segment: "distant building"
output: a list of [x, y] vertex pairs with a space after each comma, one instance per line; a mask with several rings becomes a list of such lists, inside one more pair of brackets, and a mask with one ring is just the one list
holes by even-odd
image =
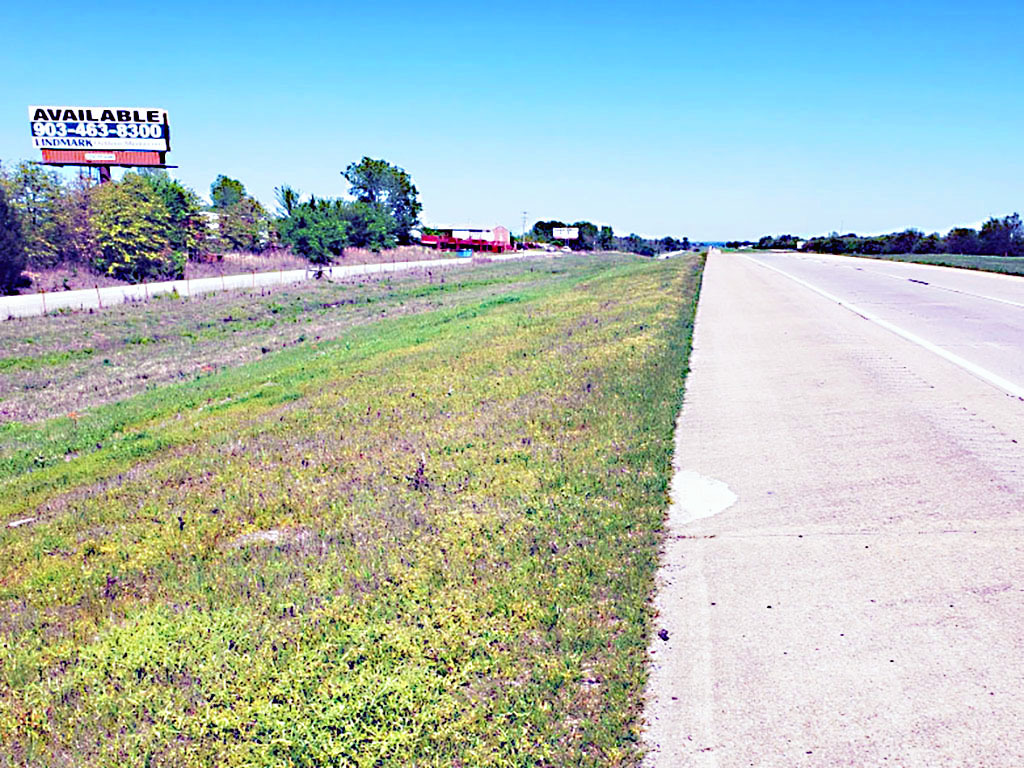
[[499, 225], [489, 229], [482, 229], [465, 227], [461, 228], [442, 228], [435, 230], [438, 234], [426, 234], [421, 236], [421, 243], [428, 247], [433, 247], [439, 250], [481, 252], [501, 253], [511, 249], [511, 238], [509, 229]]

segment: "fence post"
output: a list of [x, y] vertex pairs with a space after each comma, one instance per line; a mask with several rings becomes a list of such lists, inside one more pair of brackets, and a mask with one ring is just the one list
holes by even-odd
[[102, 309], [103, 308], [101, 294], [100, 295], [100, 290], [98, 286], [98, 284], [94, 284], [95, 289], [97, 294], [98, 304], [99, 308]]

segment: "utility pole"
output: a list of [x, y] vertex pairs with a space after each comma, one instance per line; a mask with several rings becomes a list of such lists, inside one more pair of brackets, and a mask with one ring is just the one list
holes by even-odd
[[521, 242], [522, 248], [525, 252], [526, 247], [525, 234], [525, 229], [527, 218], [528, 212], [523, 210], [522, 215], [522, 235]]

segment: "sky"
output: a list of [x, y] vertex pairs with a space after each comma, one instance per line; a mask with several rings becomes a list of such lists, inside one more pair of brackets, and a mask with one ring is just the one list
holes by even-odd
[[618, 234], [687, 236], [695, 240], [755, 239], [764, 234], [880, 233], [912, 227], [935, 232], [1024, 209], [1024, 57], [1022, 0], [845, 1], [573, 2], [254, 2], [75, 3], [55, 0], [45, 3], [3, 2], [0, 12], [0, 163], [40, 158], [31, 143], [27, 105], [143, 106], [168, 109], [175, 176], [205, 197], [218, 173], [237, 178], [270, 209], [276, 208], [273, 188], [285, 184], [321, 197], [345, 196], [349, 187], [339, 172], [364, 156], [384, 159], [409, 171], [419, 191], [424, 223], [435, 226], [507, 226], [515, 232], [541, 218], [610, 224]]

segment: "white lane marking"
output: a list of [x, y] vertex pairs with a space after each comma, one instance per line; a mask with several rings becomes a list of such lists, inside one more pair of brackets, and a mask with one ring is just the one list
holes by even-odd
[[947, 350], [893, 324], [868, 311], [863, 309], [779, 268], [750, 257], [743, 256], [751, 261], [780, 274], [832, 301], [862, 317], [931, 352], [962, 368], [970, 373], [1024, 401], [1024, 387], [1008, 380]]
[[[865, 272], [899, 281], [906, 281], [957, 294], [973, 297], [1024, 309], [1024, 303], [945, 286], [929, 281], [925, 281], [898, 275], [890, 274], [880, 269], [873, 269], [820, 259], [801, 257], [803, 260], [810, 261], [827, 266], [831, 266]], [[884, 260], [876, 260], [882, 262], [892, 264], [911, 264], [918, 266], [938, 267], [942, 265], [923, 265], [910, 262], [891, 262]], [[994, 273], [981, 273], [989, 276]]]
[[1011, 306], [1018, 308], [1024, 308], [1024, 303], [1009, 300], [952, 288], [931, 283], [924, 283], [932, 287], [941, 290], [982, 299]]
[[672, 510], [669, 516], [674, 524], [684, 524], [716, 515], [729, 508], [737, 501], [737, 497], [724, 482], [687, 470], [681, 470], [674, 475], [672, 483]]

